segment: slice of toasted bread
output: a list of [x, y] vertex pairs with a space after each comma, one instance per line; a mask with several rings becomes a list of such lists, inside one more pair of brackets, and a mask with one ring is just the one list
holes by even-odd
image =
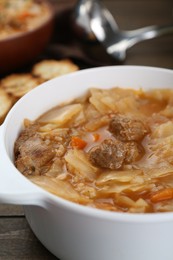
[[27, 73], [20, 74], [20, 73], [18, 74], [12, 74], [2, 79], [1, 84], [5, 91], [10, 94], [17, 98], [19, 98], [34, 88], [39, 84], [37, 79], [34, 78], [31, 74]]
[[13, 98], [9, 95], [6, 93], [4, 89], [0, 87], [0, 124], [2, 123], [6, 115], [12, 106], [13, 104]]
[[65, 60], [44, 60], [40, 62], [35, 64], [32, 69], [32, 71], [31, 73], [35, 76], [39, 77], [41, 80], [43, 82], [53, 78], [79, 70], [79, 67], [72, 62], [72, 61], [68, 59], [63, 59]]

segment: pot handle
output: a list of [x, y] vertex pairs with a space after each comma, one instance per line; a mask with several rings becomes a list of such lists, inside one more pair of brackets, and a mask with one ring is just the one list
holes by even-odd
[[8, 156], [6, 150], [4, 142], [4, 136], [5, 134], [4, 129], [4, 125], [1, 125], [0, 128], [0, 203], [12, 204], [21, 205], [37, 205], [41, 206], [43, 203], [43, 197], [42, 193], [44, 192], [43, 190], [32, 183], [25, 177], [21, 174], [18, 171], [15, 167], [13, 163]]

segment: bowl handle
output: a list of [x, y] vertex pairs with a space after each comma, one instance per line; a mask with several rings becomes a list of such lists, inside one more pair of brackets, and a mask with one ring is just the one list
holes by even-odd
[[5, 148], [4, 141], [4, 127], [2, 124], [0, 127], [0, 203], [14, 204], [23, 205], [37, 205], [41, 206], [42, 203], [43, 205], [43, 197], [45, 197], [41, 194], [44, 192], [43, 190], [32, 183], [25, 177], [21, 174], [18, 171], [15, 167], [12, 162], [7, 155]]

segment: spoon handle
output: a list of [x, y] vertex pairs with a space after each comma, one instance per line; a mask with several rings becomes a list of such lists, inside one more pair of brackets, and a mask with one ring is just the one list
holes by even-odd
[[130, 31], [126, 31], [124, 32], [125, 36], [128, 41], [128, 48], [129, 48], [135, 44], [142, 41], [154, 38], [165, 35], [173, 33], [173, 24], [168, 24], [170, 25], [159, 25], [161, 26], [156, 25], [145, 27], [138, 29]]

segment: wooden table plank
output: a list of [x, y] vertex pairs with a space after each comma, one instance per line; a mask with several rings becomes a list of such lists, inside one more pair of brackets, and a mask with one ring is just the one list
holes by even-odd
[[37, 239], [31, 230], [27, 223], [26, 219], [23, 217], [17, 217], [11, 218], [7, 217], [1, 217], [0, 220], [0, 259], [2, 260], [9, 259], [19, 259], [23, 260], [28, 259], [35, 259], [33, 260], [42, 259], [49, 259], [51, 260], [58, 259], [50, 253]]
[[3, 204], [5, 205], [0, 205], [0, 217], [13, 216], [24, 216], [24, 214], [22, 206], [11, 205], [7, 205]]

